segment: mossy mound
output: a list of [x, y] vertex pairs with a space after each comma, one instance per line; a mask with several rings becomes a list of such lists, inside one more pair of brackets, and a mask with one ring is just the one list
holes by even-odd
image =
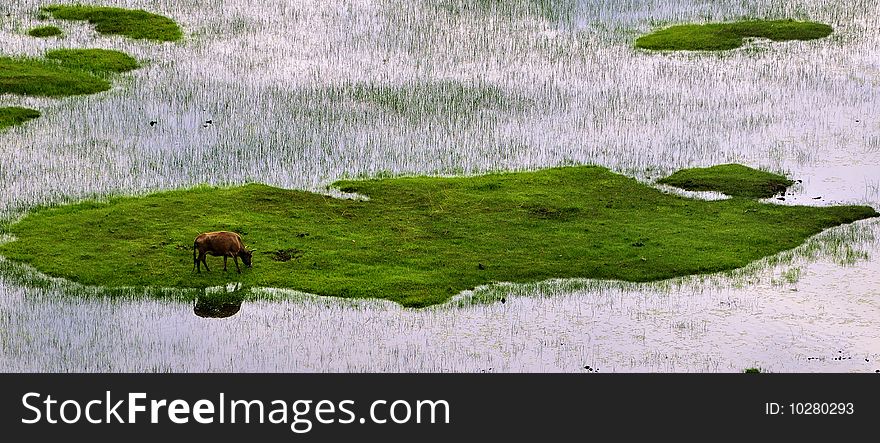
[[47, 59], [56, 60], [63, 66], [70, 68], [94, 72], [103, 73], [111, 72], [120, 73], [136, 69], [139, 67], [137, 60], [123, 52], [114, 50], [98, 49], [59, 49], [48, 51], [45, 56]]
[[636, 47], [653, 50], [702, 50], [711, 51], [735, 49], [742, 46], [745, 38], [765, 38], [775, 41], [806, 40], [812, 40], [826, 37], [833, 32], [833, 28], [823, 23], [786, 20], [750, 20], [730, 23], [716, 23], [699, 25], [695, 24], [676, 25], [639, 37], [635, 42]]
[[112, 7], [74, 5], [51, 5], [41, 9], [57, 19], [86, 21], [95, 26], [96, 31], [103, 34], [120, 35], [135, 39], [145, 39], [159, 41], [176, 41], [182, 39], [182, 31], [175, 21], [167, 17], [142, 10], [136, 10]]
[[28, 35], [35, 37], [43, 38], [47, 37], [58, 36], [62, 35], [63, 33], [61, 29], [55, 26], [41, 26], [33, 28], [28, 31]]
[[41, 114], [39, 111], [27, 108], [17, 107], [0, 107], [0, 130], [13, 126], [20, 125], [30, 120], [39, 118]]
[[104, 79], [82, 70], [65, 67], [53, 61], [37, 59], [0, 57], [0, 94], [5, 93], [34, 96], [58, 97], [88, 94], [92, 94], [110, 89], [110, 83]]
[[756, 198], [768, 198], [784, 191], [795, 182], [783, 176], [737, 164], [715, 165], [708, 168], [694, 168], [681, 170], [656, 182], [691, 191], [716, 191], [733, 197]]
[[[5, 230], [16, 239], [0, 246], [0, 255], [32, 265], [44, 273], [86, 284], [111, 288], [132, 286], [202, 288], [238, 282], [246, 286], [290, 288], [327, 296], [388, 299], [414, 308], [443, 302], [461, 291], [494, 282], [528, 283], [555, 278], [585, 278], [648, 281], [729, 270], [794, 247], [822, 230], [880, 214], [866, 206], [808, 207], [767, 204], [748, 199], [704, 201], [672, 195], [599, 167], [565, 167], [532, 172], [504, 173], [460, 178], [414, 177], [336, 182], [336, 188], [369, 196], [369, 200], [345, 200], [314, 193], [253, 184], [229, 188], [204, 187], [35, 210]], [[223, 272], [220, 258], [208, 258], [213, 272], [193, 273], [193, 239], [201, 232], [217, 230], [239, 231], [248, 246], [256, 250], [251, 270]]]

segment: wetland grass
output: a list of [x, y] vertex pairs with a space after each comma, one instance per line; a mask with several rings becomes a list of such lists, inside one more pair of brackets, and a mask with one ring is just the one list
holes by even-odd
[[104, 73], [108, 72], [121, 73], [136, 69], [139, 67], [137, 60], [125, 53], [120, 51], [103, 49], [57, 49], [46, 52], [45, 58], [55, 60], [62, 66], [68, 68], [99, 73]]
[[756, 198], [767, 198], [784, 191], [795, 182], [783, 176], [737, 164], [726, 164], [703, 168], [692, 168], [680, 170], [669, 176], [658, 180], [657, 183], [664, 184], [691, 191], [716, 191], [733, 197]]
[[101, 34], [120, 35], [135, 39], [143, 39], [167, 42], [180, 40], [183, 34], [177, 23], [173, 20], [167, 17], [142, 10], [138, 10], [112, 7], [77, 5], [51, 5], [41, 9], [50, 14], [56, 19], [86, 21], [95, 26], [95, 30]]
[[0, 107], [0, 130], [13, 126], [24, 124], [26, 122], [33, 119], [39, 118], [41, 114], [39, 111], [27, 108], [17, 107]]
[[713, 51], [734, 49], [742, 46], [745, 38], [765, 38], [775, 41], [808, 40], [823, 38], [831, 34], [834, 30], [829, 26], [822, 23], [804, 21], [784, 20], [748, 20], [728, 23], [687, 24], [668, 27], [642, 36], [637, 39], [635, 45], [639, 48], [654, 50], [700, 50]]
[[[705, 202], [667, 194], [601, 167], [582, 166], [458, 178], [410, 177], [335, 182], [340, 191], [367, 195], [370, 200], [345, 200], [314, 193], [253, 184], [229, 188], [204, 187], [35, 210], [5, 229], [15, 240], [0, 246], [2, 256], [32, 265], [41, 272], [83, 284], [109, 287], [158, 287], [203, 288], [239, 282], [247, 286], [289, 288], [326, 296], [387, 299], [412, 308], [440, 303], [465, 290], [496, 282], [530, 283], [555, 278], [589, 278], [643, 282], [736, 269], [754, 261], [800, 245], [809, 237], [831, 227], [880, 215], [867, 206], [806, 207], [765, 204], [747, 198]], [[256, 249], [253, 270], [223, 273], [219, 258], [211, 262], [213, 272], [193, 274], [192, 240], [199, 232], [228, 229], [242, 234], [248, 247]], [[296, 251], [277, 261], [278, 251]]]
[[28, 35], [34, 37], [43, 38], [48, 37], [59, 36], [63, 34], [60, 28], [53, 26], [42, 26], [33, 28], [28, 31]]
[[110, 83], [102, 78], [81, 70], [64, 67], [53, 61], [49, 60], [22, 58], [0, 57], [0, 94], [7, 93], [20, 95], [54, 97], [70, 96], [96, 93], [110, 89]]

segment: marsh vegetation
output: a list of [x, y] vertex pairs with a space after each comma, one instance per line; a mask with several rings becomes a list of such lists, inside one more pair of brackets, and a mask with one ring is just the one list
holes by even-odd
[[[171, 44], [102, 33], [86, 20], [64, 20], [39, 12], [45, 1], [23, 0], [4, 4], [0, 32], [2, 57], [41, 59], [50, 49], [112, 49], [130, 54], [145, 67], [111, 79], [116, 86], [106, 93], [59, 99], [5, 93], [0, 104], [41, 110], [41, 119], [0, 132], [0, 218], [11, 223], [37, 208], [215, 186], [230, 190], [254, 181], [274, 188], [351, 197], [325, 186], [337, 181], [405, 176], [471, 176], [500, 171], [534, 171], [562, 165], [600, 165], [649, 185], [681, 169], [737, 163], [803, 180], [787, 189], [783, 205], [880, 207], [877, 178], [880, 148], [874, 109], [880, 107], [875, 49], [880, 42], [880, 21], [870, 0], [718, 1], [641, 0], [634, 2], [303, 1], [261, 0], [115, 0], [105, 5], [145, 10], [177, 21], [187, 36]], [[480, 286], [441, 305], [415, 310], [379, 300], [321, 297], [290, 290], [254, 288], [235, 316], [207, 319], [193, 314], [199, 289], [119, 288], [113, 291], [49, 277], [19, 262], [0, 259], [0, 369], [33, 371], [266, 371], [583, 371], [586, 365], [603, 371], [738, 371], [753, 366], [771, 371], [874, 371], [880, 356], [876, 300], [868, 296], [880, 283], [876, 240], [880, 227], [874, 218], [826, 230], [794, 249], [770, 256], [733, 271], [645, 284], [573, 279]], [[639, 35], [683, 23], [730, 23], [745, 18], [826, 22], [834, 31], [826, 38], [778, 44], [754, 37], [741, 51], [642, 51], [633, 46]], [[256, 264], [303, 264], [304, 248], [288, 244], [259, 251]], [[573, 205], [533, 208], [539, 223], [571, 219]], [[37, 39], [26, 35], [27, 29], [50, 24], [64, 28], [64, 38]]]
[[748, 38], [762, 38], [774, 41], [811, 40], [827, 37], [833, 32], [832, 26], [821, 23], [789, 20], [749, 20], [727, 23], [687, 24], [668, 27], [640, 37], [636, 40], [636, 46], [643, 49], [660, 50], [695, 50], [712, 51], [740, 48]]
[[[528, 172], [494, 174], [464, 178], [409, 177], [337, 182], [334, 186], [345, 192], [365, 196], [369, 199], [333, 199], [321, 194], [286, 190], [255, 184], [234, 188], [202, 188], [38, 210], [8, 228], [15, 240], [0, 246], [0, 255], [26, 262], [48, 274], [95, 286], [209, 287], [224, 284], [232, 277], [251, 286], [289, 288], [320, 295], [393, 300], [411, 308], [440, 303], [463, 291], [494, 282], [526, 283], [555, 278], [593, 278], [609, 280], [648, 281], [729, 270], [796, 246], [821, 230], [880, 215], [869, 206], [808, 207], [769, 205], [741, 199], [709, 202], [676, 197], [599, 167], [570, 167]], [[237, 231], [249, 247], [269, 252], [256, 255], [257, 266], [240, 277], [218, 272], [195, 276], [192, 272], [191, 240], [201, 232], [214, 230]], [[762, 173], [739, 166], [721, 167], [722, 174], [702, 174], [719, 181], [720, 188], [737, 195], [766, 189]], [[301, 252], [285, 260], [269, 260], [292, 248]], [[739, 183], [730, 177], [754, 180]]]

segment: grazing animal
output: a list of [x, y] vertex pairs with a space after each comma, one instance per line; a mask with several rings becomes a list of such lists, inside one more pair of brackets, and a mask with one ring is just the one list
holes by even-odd
[[233, 232], [221, 231], [204, 233], [197, 236], [194, 242], [193, 251], [194, 265], [193, 269], [200, 273], [201, 264], [204, 264], [207, 271], [210, 272], [205, 257], [209, 254], [213, 256], [223, 256], [224, 260], [224, 271], [227, 271], [227, 261], [230, 256], [234, 259], [238, 273], [242, 273], [238, 261], [238, 257], [241, 257], [243, 262], [248, 268], [252, 267], [252, 257], [253, 251], [246, 249], [239, 234]]

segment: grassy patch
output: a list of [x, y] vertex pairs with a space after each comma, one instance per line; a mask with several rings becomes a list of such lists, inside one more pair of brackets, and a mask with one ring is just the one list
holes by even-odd
[[640, 37], [636, 40], [635, 47], [654, 50], [728, 50], [743, 46], [743, 39], [752, 37], [765, 38], [775, 41], [804, 40], [809, 40], [827, 37], [833, 30], [829, 25], [815, 22], [804, 22], [789, 20], [752, 20], [729, 23], [716, 23], [699, 25], [691, 24], [672, 26]]
[[[91, 285], [202, 288], [239, 282], [243, 285], [288, 288], [329, 296], [389, 299], [413, 308], [442, 302], [464, 290], [495, 282], [535, 282], [553, 278], [588, 278], [646, 281], [739, 268], [755, 260], [801, 245], [805, 239], [827, 228], [880, 215], [866, 206], [812, 207], [772, 205], [746, 199], [703, 201], [670, 195], [600, 167], [564, 167], [532, 172], [494, 174], [462, 178], [410, 177], [336, 182], [336, 188], [369, 196], [370, 200], [343, 200], [308, 192], [282, 189], [256, 184], [227, 188], [203, 187], [36, 210], [6, 229], [16, 240], [0, 246], [0, 254], [32, 265], [44, 273]], [[209, 257], [212, 273], [193, 274], [192, 241], [200, 232], [228, 229], [242, 233], [246, 244], [256, 250], [253, 269], [223, 273], [221, 258]]]
[[42, 8], [42, 10], [51, 14], [55, 19], [87, 21], [95, 27], [96, 31], [103, 34], [120, 35], [136, 39], [144, 39], [160, 41], [178, 41], [182, 36], [182, 32], [179, 26], [170, 18], [145, 11], [111, 7], [72, 5], [53, 5]]
[[22, 124], [33, 119], [39, 118], [41, 114], [39, 111], [31, 109], [19, 107], [0, 107], [0, 130], [13, 126]]
[[22, 95], [55, 97], [97, 93], [110, 89], [110, 84], [107, 80], [81, 70], [64, 67], [53, 61], [35, 59], [0, 57], [0, 94], [9, 93]]
[[29, 30], [28, 35], [35, 37], [47, 37], [58, 36], [62, 35], [61, 29], [55, 26], [40, 26]]
[[658, 180], [658, 183], [665, 184], [687, 190], [696, 191], [713, 191], [720, 192], [733, 197], [758, 198], [767, 198], [784, 191], [794, 183], [786, 177], [736, 164], [715, 165], [708, 168], [695, 168], [680, 170], [669, 176]]
[[45, 55], [46, 58], [58, 61], [61, 65], [70, 68], [101, 73], [110, 72], [120, 73], [129, 71], [139, 67], [138, 61], [126, 53], [114, 50], [98, 49], [58, 49], [49, 51]]

